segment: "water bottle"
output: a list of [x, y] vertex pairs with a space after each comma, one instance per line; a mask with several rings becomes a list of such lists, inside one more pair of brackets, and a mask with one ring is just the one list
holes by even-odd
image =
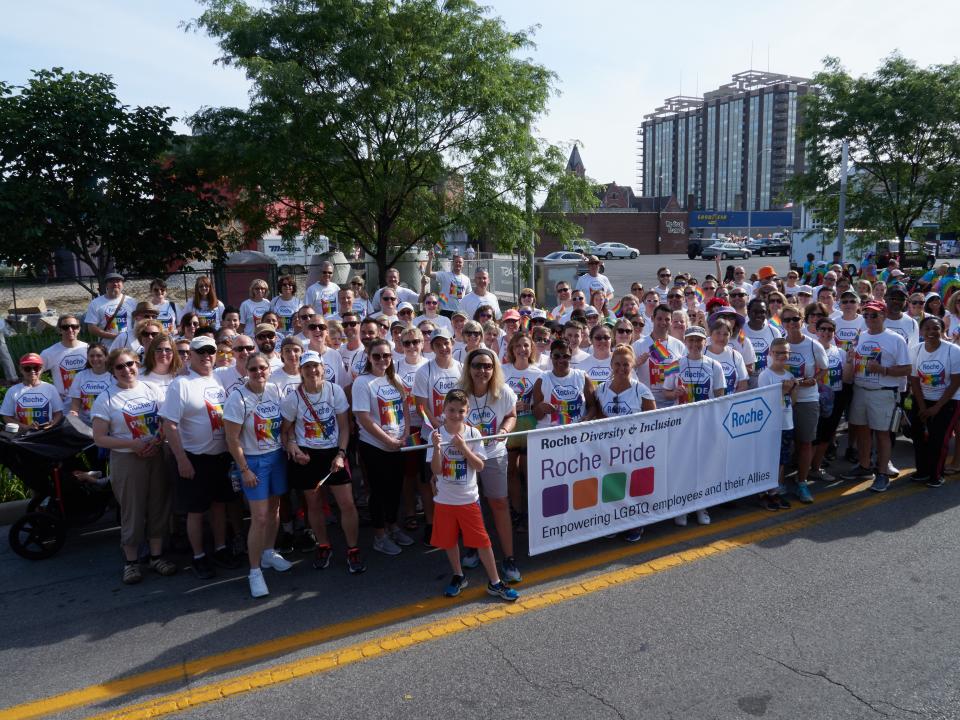
[[242, 488], [242, 473], [234, 461], [230, 467], [229, 476], [233, 490], [236, 493], [240, 492]]

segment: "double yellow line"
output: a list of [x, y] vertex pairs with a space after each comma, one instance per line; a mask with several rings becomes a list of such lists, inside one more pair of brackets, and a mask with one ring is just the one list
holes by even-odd
[[[154, 718], [366, 660], [562, 602], [764, 540], [788, 534], [850, 514], [893, 498], [889, 493], [835, 507], [727, 539], [716, 540], [701, 547], [684, 550], [629, 567], [608, 572], [541, 593], [523, 595], [516, 604], [486, 607], [331, 651], [169, 694], [93, 717], [100, 718]], [[450, 609], [455, 603], [481, 599], [485, 592], [483, 588], [471, 588], [457, 601], [437, 597], [352, 620], [202, 658], [188, 662], [90, 686], [0, 710], [0, 720], [19, 720], [43, 716], [110, 700], [173, 682], [189, 681], [210, 673], [231, 669], [307, 647], [431, 613]], [[709, 526], [691, 528], [680, 535], [673, 533], [638, 546], [625, 546], [526, 574], [526, 584], [541, 583], [672, 545], [743, 527], [770, 516], [769, 512], [756, 511]], [[820, 503], [863, 492], [867, 484], [852, 487], [834, 487], [816, 496]], [[903, 497], [905, 492], [896, 492], [895, 497]]]

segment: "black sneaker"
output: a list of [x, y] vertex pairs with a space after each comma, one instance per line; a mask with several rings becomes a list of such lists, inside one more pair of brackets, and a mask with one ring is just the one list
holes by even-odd
[[443, 593], [445, 597], [457, 597], [468, 584], [467, 579], [462, 575], [458, 575], [454, 574], [449, 583], [445, 588]]
[[295, 543], [297, 550], [303, 553], [308, 553], [313, 552], [317, 545], [315, 535], [311, 529], [306, 529], [303, 532], [296, 536]]
[[944, 479], [941, 475], [941, 477], [933, 478], [929, 479], [926, 483], [927, 487], [934, 488], [941, 487], [944, 483]]
[[775, 498], [779, 509], [789, 509], [792, 507], [790, 503], [784, 495], [780, 495], [778, 494]]
[[776, 511], [780, 510], [780, 506], [778, 501], [776, 497], [768, 495], [763, 499], [762, 504], [763, 508], [770, 511]]
[[219, 566], [226, 569], [235, 569], [239, 567], [241, 563], [239, 558], [236, 557], [229, 548], [224, 547], [216, 551], [213, 556], [214, 563]]
[[278, 534], [276, 542], [274, 546], [277, 551], [281, 553], [290, 553], [294, 551], [294, 537], [292, 533], [281, 530]]
[[857, 450], [853, 448], [848, 447], [844, 454], [844, 459], [851, 463], [859, 464], [859, 454]]
[[199, 579], [205, 580], [213, 578], [216, 573], [208, 557], [205, 555], [199, 558], [193, 558], [192, 565], [194, 572]]
[[347, 566], [350, 574], [360, 574], [366, 571], [366, 566], [362, 559], [362, 558], [359, 548], [354, 547], [347, 550]]
[[330, 564], [332, 556], [332, 550], [330, 545], [316, 545], [315, 558], [313, 564], [313, 569], [326, 569]]
[[860, 482], [874, 480], [876, 476], [873, 470], [857, 464], [854, 468], [840, 476], [842, 480], [851, 480]]

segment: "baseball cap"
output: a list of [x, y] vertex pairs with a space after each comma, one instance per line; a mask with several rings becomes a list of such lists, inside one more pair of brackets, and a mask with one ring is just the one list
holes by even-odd
[[519, 321], [521, 317], [519, 312], [515, 309], [508, 309], [502, 316], [502, 320], [515, 320]]
[[300, 359], [299, 364], [301, 367], [308, 363], [316, 363], [323, 364], [323, 360], [319, 353], [311, 350], [303, 353]]
[[269, 323], [261, 323], [255, 326], [254, 337], [263, 333], [271, 333], [276, 334], [276, 327]]
[[109, 272], [104, 277], [105, 282], [113, 280], [117, 280], [124, 281], [125, 279], [123, 275], [117, 272]]
[[190, 350], [197, 351], [203, 348], [211, 348], [216, 350], [217, 346], [214, 339], [206, 335], [202, 335], [193, 338], [190, 342]]
[[691, 326], [686, 329], [684, 333], [684, 338], [693, 337], [699, 337], [705, 339], [707, 336], [706, 332], [704, 328], [699, 326]]
[[892, 294], [899, 294], [905, 297], [909, 296], [906, 289], [902, 284], [897, 283], [893, 283], [885, 289], [885, 296], [888, 296]]
[[465, 312], [461, 310], [456, 310], [451, 314], [451, 318], [459, 316], [467, 320], [469, 320], [469, 318]]
[[451, 332], [445, 327], [438, 327], [433, 333], [430, 339], [431, 346], [435, 340], [442, 338], [453, 342], [453, 336]]
[[398, 313], [404, 310], [409, 310], [413, 311], [415, 309], [411, 303], [405, 301], [398, 304], [397, 309], [397, 313]]
[[31, 365], [43, 365], [43, 361], [40, 355], [35, 353], [28, 353], [23, 355], [20, 359], [19, 364], [20, 366]]
[[882, 301], [878, 300], [872, 300], [865, 303], [862, 307], [862, 311], [867, 311], [871, 310], [876, 311], [882, 313], [886, 313], [886, 303]]

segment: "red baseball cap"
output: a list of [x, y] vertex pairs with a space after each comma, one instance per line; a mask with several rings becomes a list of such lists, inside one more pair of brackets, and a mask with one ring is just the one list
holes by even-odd
[[27, 353], [20, 358], [19, 364], [20, 366], [31, 365], [38, 365], [43, 366], [43, 361], [41, 356], [35, 353]]
[[878, 300], [871, 300], [863, 304], [861, 310], [864, 311], [871, 310], [876, 311], [882, 313], [886, 313], [886, 303], [882, 301]]

